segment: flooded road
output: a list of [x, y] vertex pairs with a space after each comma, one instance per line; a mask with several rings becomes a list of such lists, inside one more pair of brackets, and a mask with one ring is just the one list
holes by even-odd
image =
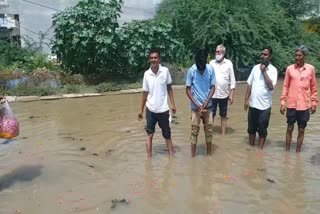
[[[320, 126], [319, 108], [309, 121], [301, 154], [295, 154], [296, 138], [296, 128], [290, 153], [285, 154], [285, 142], [286, 118], [279, 113], [279, 104], [282, 82], [279, 82], [273, 98], [273, 104], [268, 136], [263, 153], [259, 153], [257, 147], [250, 147], [247, 142], [247, 114], [243, 109], [243, 104], [246, 84], [237, 86], [234, 104], [229, 108], [228, 133], [224, 138], [220, 134], [218, 117], [214, 129], [214, 150], [212, 158], [206, 157], [203, 129], [201, 129], [196, 158], [191, 159], [189, 138], [190, 132], [190, 111], [189, 102], [183, 89], [174, 89], [177, 108], [177, 113], [172, 125], [172, 133], [175, 155], [174, 160], [168, 160], [166, 148], [159, 129], [157, 127], [154, 141], [152, 162], [146, 160], [144, 121], [137, 122], [141, 94], [119, 95], [112, 95], [100, 97], [11, 104], [21, 124], [20, 136], [13, 141], [0, 140], [0, 213], [47, 214], [81, 213], [85, 214], [102, 213], [130, 213], [134, 214], [179, 213], [297, 213], [318, 213], [320, 209], [320, 144], [319, 140]], [[118, 203], [111, 209], [112, 199], [126, 199], [129, 203]]]

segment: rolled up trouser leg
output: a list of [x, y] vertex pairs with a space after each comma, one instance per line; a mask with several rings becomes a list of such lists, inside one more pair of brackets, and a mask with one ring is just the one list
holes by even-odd
[[199, 133], [200, 127], [195, 125], [192, 125], [191, 136], [190, 141], [191, 139], [191, 144], [197, 144], [197, 141]]
[[206, 124], [208, 125], [204, 125], [205, 139], [207, 144], [208, 143], [212, 143], [212, 125], [210, 124]]

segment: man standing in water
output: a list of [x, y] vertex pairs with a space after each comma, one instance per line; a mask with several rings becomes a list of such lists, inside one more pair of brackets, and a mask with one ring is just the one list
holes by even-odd
[[212, 103], [211, 99], [214, 93], [215, 87], [215, 74], [213, 68], [207, 63], [207, 59], [208, 55], [206, 51], [200, 50], [195, 57], [195, 64], [188, 70], [186, 82], [186, 93], [189, 98], [191, 102], [192, 116], [191, 145], [191, 151], [192, 157], [195, 157], [196, 148], [197, 140], [200, 128], [200, 122], [202, 119], [204, 127], [205, 137], [207, 148], [207, 155], [211, 156], [212, 138], [212, 112], [211, 107]]
[[261, 55], [262, 63], [254, 66], [247, 81], [248, 84], [245, 97], [244, 109], [247, 111], [249, 108], [248, 115], [248, 125], [249, 143], [251, 146], [255, 146], [256, 132], [258, 132], [259, 136], [259, 148], [262, 150], [267, 136], [267, 130], [269, 123], [271, 111], [272, 101], [272, 94], [275, 87], [277, 81], [277, 77], [278, 73], [276, 68], [270, 63], [272, 56], [272, 48], [268, 47], [263, 48]]
[[313, 115], [316, 110], [316, 106], [318, 102], [317, 95], [317, 85], [315, 73], [315, 69], [312, 65], [305, 63], [305, 59], [307, 55], [308, 51], [306, 47], [302, 46], [297, 48], [295, 52], [295, 61], [296, 63], [287, 67], [283, 87], [282, 95], [280, 99], [281, 103], [280, 112], [284, 115], [287, 107], [287, 114], [286, 112], [287, 120], [286, 145], [286, 151], [289, 151], [291, 143], [292, 137], [292, 133], [294, 128], [294, 124], [297, 120], [298, 128], [298, 132], [297, 141], [296, 152], [300, 152], [304, 137], [304, 132], [310, 117], [310, 111]]
[[145, 106], [146, 104], [146, 119], [147, 123], [146, 126], [147, 138], [146, 147], [147, 151], [147, 155], [149, 159], [152, 157], [152, 142], [156, 124], [157, 122], [162, 131], [162, 135], [165, 139], [166, 144], [168, 149], [169, 157], [172, 158], [173, 156], [173, 152], [171, 136], [171, 131], [169, 123], [169, 108], [167, 99], [168, 94], [172, 105], [172, 113], [175, 114], [176, 110], [173, 93], [172, 86], [171, 87], [172, 79], [169, 70], [165, 67], [160, 65], [160, 51], [156, 49], [152, 49], [149, 53], [149, 59], [151, 66], [144, 74], [143, 81], [143, 90], [141, 104], [141, 110], [138, 116], [138, 121], [142, 120]]
[[210, 61], [210, 65], [214, 68], [215, 74], [216, 79], [215, 92], [212, 98], [212, 111], [213, 121], [212, 126], [213, 128], [214, 118], [216, 114], [218, 103], [219, 105], [219, 111], [221, 119], [221, 131], [224, 136], [226, 132], [227, 122], [227, 114], [228, 102], [232, 105], [234, 98], [234, 92], [236, 84], [234, 73], [233, 65], [231, 61], [225, 58], [225, 47], [222, 45], [218, 45], [216, 48], [215, 55], [216, 59]]

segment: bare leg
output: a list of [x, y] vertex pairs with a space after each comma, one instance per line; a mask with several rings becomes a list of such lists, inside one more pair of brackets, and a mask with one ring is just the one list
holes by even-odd
[[191, 153], [192, 157], [195, 157], [196, 148], [196, 144], [191, 144]]
[[300, 152], [302, 144], [303, 144], [304, 136], [305, 129], [303, 128], [299, 128], [298, 131], [297, 143], [296, 152]]
[[213, 134], [214, 122], [214, 117], [212, 117], [212, 132]]
[[148, 159], [151, 159], [152, 155], [152, 144], [153, 134], [149, 134], [147, 137], [146, 147], [147, 151], [147, 155]]
[[210, 112], [209, 116], [206, 116], [203, 121], [204, 121], [204, 125], [205, 139], [207, 147], [207, 155], [210, 156], [211, 156], [212, 152], [211, 153], [212, 143], [212, 124], [211, 119], [212, 117]]
[[190, 138], [191, 142], [191, 153], [192, 157], [195, 157], [196, 146], [199, 132], [200, 128], [199, 126], [193, 125], [192, 125], [191, 140]]
[[221, 117], [221, 129], [222, 135], [225, 135], [226, 133], [227, 122], [227, 118], [225, 117]]
[[170, 158], [174, 157], [173, 156], [173, 149], [172, 142], [171, 138], [169, 139], [165, 139], [166, 144], [167, 146], [169, 157]]
[[207, 155], [210, 156], [212, 155], [212, 143], [206, 143], [207, 145]]
[[286, 151], [289, 151], [290, 149], [290, 147], [292, 139], [292, 133], [294, 129], [294, 126], [292, 125], [288, 125], [286, 135]]
[[255, 144], [256, 134], [249, 134], [249, 145], [254, 146]]
[[261, 149], [263, 149], [266, 138], [267, 137], [259, 137], [259, 149], [263, 150]]

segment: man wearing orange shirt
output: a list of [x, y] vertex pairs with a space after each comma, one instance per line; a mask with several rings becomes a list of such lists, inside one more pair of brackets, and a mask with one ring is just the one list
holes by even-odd
[[302, 46], [297, 48], [295, 52], [295, 59], [296, 63], [287, 67], [283, 88], [282, 95], [280, 99], [281, 103], [280, 112], [284, 115], [287, 107], [287, 114], [286, 112], [287, 119], [286, 146], [286, 151], [289, 151], [291, 143], [292, 137], [292, 133], [294, 128], [294, 124], [297, 120], [298, 128], [298, 132], [297, 141], [296, 152], [300, 152], [304, 137], [304, 132], [310, 117], [310, 111], [313, 115], [316, 110], [316, 106], [318, 102], [317, 95], [317, 85], [315, 73], [315, 69], [312, 65], [305, 63], [305, 59], [309, 50], [306, 47]]

